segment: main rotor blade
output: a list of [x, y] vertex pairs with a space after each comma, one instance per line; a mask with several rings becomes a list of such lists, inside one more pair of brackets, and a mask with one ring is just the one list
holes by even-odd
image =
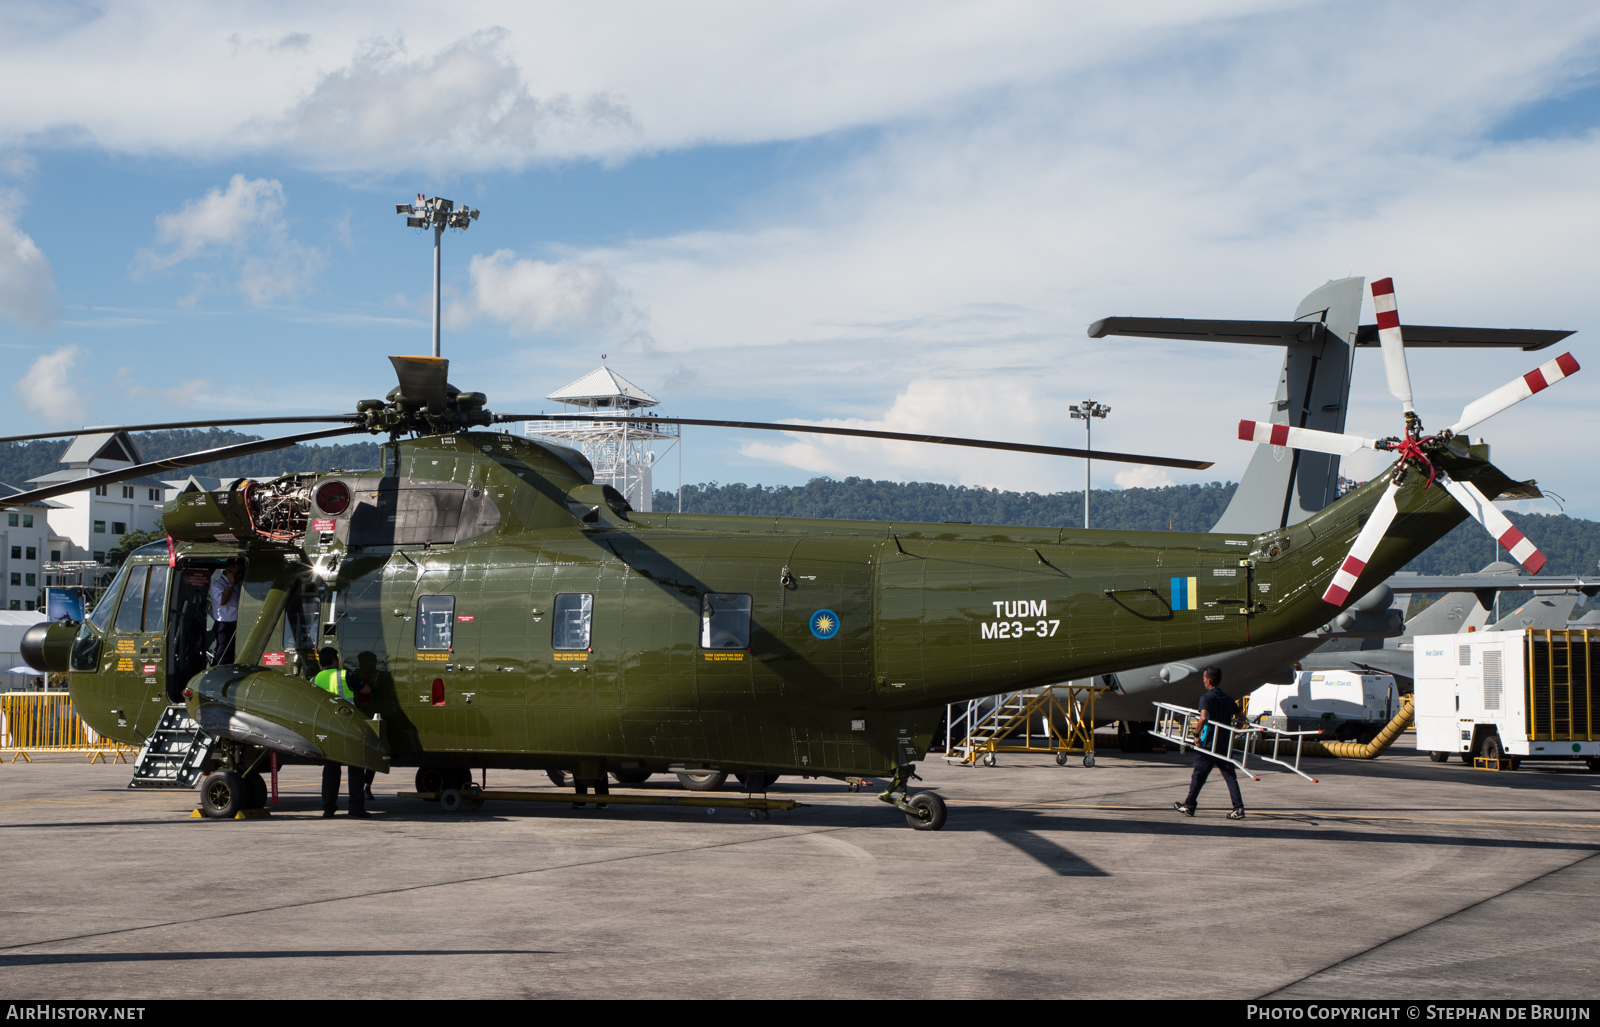
[[1404, 413], [1415, 412], [1392, 278], [1385, 278], [1372, 283], [1371, 287], [1379, 331], [1379, 338], [1384, 358], [1385, 368], [1391, 393], [1402, 401]]
[[1537, 575], [1548, 560], [1476, 486], [1469, 482], [1452, 480], [1447, 474], [1441, 474], [1441, 480], [1445, 488], [1465, 509], [1471, 517], [1485, 527], [1508, 553], [1532, 575]]
[[1350, 455], [1364, 449], [1377, 450], [1379, 440], [1352, 435], [1300, 428], [1269, 422], [1240, 420], [1238, 432], [1240, 440], [1343, 456]]
[[1578, 364], [1569, 351], [1467, 405], [1460, 420], [1448, 430], [1454, 433], [1462, 433], [1481, 422], [1515, 405], [1579, 370]]
[[113, 426], [87, 426], [71, 431], [20, 435], [0, 437], [0, 443], [76, 437], [81, 435], [200, 428], [331, 422], [348, 423], [360, 419], [358, 414], [342, 414], [325, 416], [281, 417], [174, 422]]
[[439, 414], [445, 412], [447, 401], [447, 379], [449, 362], [447, 358], [414, 356], [389, 356], [398, 378], [401, 395], [404, 399], [425, 404], [430, 413]]
[[161, 471], [179, 469], [226, 459], [286, 448], [299, 443], [366, 431], [358, 427], [340, 427], [309, 432], [273, 439], [260, 440], [205, 450], [149, 462], [65, 482], [6, 497], [0, 497], [0, 507], [15, 507], [84, 490], [89, 488], [138, 478]]
[[1324, 602], [1343, 608], [1363, 570], [1397, 514], [1396, 496], [1400, 488], [1391, 481], [1355, 540], [1347, 556], [1332, 579], [1322, 598]]
[[[1213, 467], [1213, 462], [1015, 443], [942, 436], [924, 435], [812, 425], [661, 417], [650, 416], [638, 419], [641, 424], [671, 424], [820, 434], [946, 445], [1091, 459], [1095, 460], [1201, 470]], [[594, 421], [608, 423], [628, 423], [623, 417], [497, 414], [493, 417], [496, 423], [520, 421]]]

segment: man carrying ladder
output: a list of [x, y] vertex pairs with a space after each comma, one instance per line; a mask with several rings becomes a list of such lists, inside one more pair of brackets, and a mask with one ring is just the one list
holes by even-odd
[[1221, 669], [1213, 665], [1202, 672], [1206, 690], [1198, 702], [1197, 748], [1188, 795], [1184, 801], [1173, 803], [1175, 811], [1190, 817], [1194, 817], [1199, 794], [1213, 768], [1221, 772], [1233, 805], [1227, 819], [1236, 820], [1246, 819], [1242, 799], [1233, 764], [1208, 753], [1206, 748], [1217, 749], [1216, 744], [1223, 732], [1218, 731], [1216, 725], [1231, 725], [1239, 710], [1237, 703], [1220, 688]]

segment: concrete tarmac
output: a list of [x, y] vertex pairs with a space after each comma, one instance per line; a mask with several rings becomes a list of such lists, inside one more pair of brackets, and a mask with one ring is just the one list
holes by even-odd
[[[378, 777], [373, 819], [321, 818], [316, 768], [287, 769], [274, 815], [257, 821], [190, 821], [196, 792], [127, 791], [128, 766], [87, 765], [81, 757], [0, 766], [0, 831], [8, 867], [0, 908], [0, 989], [10, 998], [66, 1000], [203, 997], [1094, 997], [1595, 999], [1600, 993], [1600, 778], [1577, 765], [1492, 774], [1411, 754], [1408, 734], [1394, 753], [1371, 763], [1312, 760], [1318, 785], [1272, 769], [1257, 784], [1241, 778], [1250, 819], [1230, 823], [1224, 786], [1214, 773], [1193, 820], [1171, 811], [1188, 784], [1188, 758], [1102, 751], [1093, 770], [1041, 756], [1001, 755], [998, 768], [953, 768], [934, 758], [919, 770], [951, 807], [943, 832], [912, 832], [896, 810], [835, 783], [784, 779], [772, 790], [811, 805], [758, 822], [738, 810], [496, 803], [457, 815], [394, 793], [412, 788], [409, 772]], [[490, 787], [552, 787], [542, 774], [489, 771]], [[674, 778], [657, 778], [637, 791], [678, 791]]]

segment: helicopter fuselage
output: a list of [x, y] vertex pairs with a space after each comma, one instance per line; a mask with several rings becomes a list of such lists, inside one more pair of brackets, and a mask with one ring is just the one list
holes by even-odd
[[[70, 645], [73, 705], [96, 732], [138, 745], [170, 702], [182, 701], [236, 741], [360, 765], [563, 768], [591, 777], [614, 769], [718, 768], [832, 776], [885, 773], [924, 756], [947, 703], [1300, 635], [1331, 616], [1320, 593], [1387, 481], [1379, 477], [1303, 523], [1261, 536], [633, 513], [572, 451], [503, 433], [465, 432], [388, 443], [380, 470], [300, 476], [222, 493], [184, 493], [165, 508], [171, 543], [137, 551]], [[1462, 520], [1461, 508], [1413, 474], [1395, 529], [1369, 564], [1377, 582]], [[206, 669], [203, 643], [209, 583], [227, 558], [246, 559], [235, 665]], [[309, 682], [319, 647], [333, 646], [353, 682], [371, 689], [365, 701], [337, 700]], [[1452, 474], [1474, 476], [1491, 496], [1510, 484], [1480, 453], [1463, 451]]]

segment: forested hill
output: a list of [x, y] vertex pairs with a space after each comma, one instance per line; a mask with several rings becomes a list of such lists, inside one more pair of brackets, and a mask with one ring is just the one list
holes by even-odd
[[[182, 471], [163, 472], [161, 478], [178, 478], [190, 475], [232, 477], [239, 476], [268, 477], [292, 472], [371, 468], [379, 466], [378, 446], [374, 441], [339, 445], [297, 445], [286, 449], [202, 465]], [[141, 456], [146, 461], [256, 440], [265, 437], [218, 429], [134, 433], [133, 438]], [[27, 480], [58, 468], [71, 439], [0, 444], [0, 480], [23, 489]]]
[[[1009, 492], [927, 483], [900, 483], [851, 477], [840, 481], [819, 477], [800, 487], [710, 483], [683, 487], [683, 511], [713, 514], [927, 522], [962, 521], [983, 524], [1076, 527], [1083, 525], [1083, 492], [1047, 494]], [[1219, 517], [1236, 489], [1235, 482], [1092, 492], [1091, 524], [1100, 529], [1207, 531]], [[1600, 554], [1600, 522], [1555, 515], [1509, 513], [1510, 517], [1550, 560], [1543, 573], [1596, 575]], [[1407, 566], [1407, 570], [1430, 574], [1469, 573], [1495, 560], [1495, 542], [1474, 522], [1466, 521]], [[677, 510], [677, 494], [658, 490], [653, 504], [657, 511]]]

